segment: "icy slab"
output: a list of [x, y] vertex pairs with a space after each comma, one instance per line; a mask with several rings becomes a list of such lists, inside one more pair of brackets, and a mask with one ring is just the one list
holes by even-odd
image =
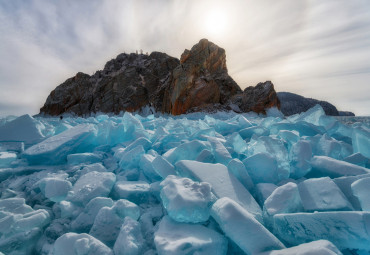
[[255, 192], [256, 198], [260, 205], [264, 206], [263, 205], [266, 200], [278, 186], [274, 184], [270, 183], [258, 183], [255, 187]]
[[369, 230], [370, 216], [370, 212], [317, 212], [314, 213], [278, 214], [274, 216], [274, 231], [280, 239], [291, 245], [298, 245], [304, 243], [322, 239], [330, 241], [340, 249], [360, 249], [370, 251], [370, 234]]
[[250, 191], [254, 188], [254, 184], [251, 178], [248, 173], [247, 169], [246, 169], [244, 164], [238, 159], [232, 159], [227, 166], [228, 169], [244, 186], [246, 188]]
[[77, 153], [75, 154], [71, 154], [67, 156], [67, 161], [69, 165], [90, 164], [97, 163], [102, 161], [103, 158], [102, 155], [93, 153]]
[[83, 255], [113, 255], [112, 250], [100, 241], [88, 234], [83, 233], [83, 234], [70, 233], [66, 233], [57, 239], [54, 244], [52, 251], [50, 255]]
[[361, 154], [362, 153], [357, 152], [343, 159], [345, 161], [352, 164], [358, 165], [358, 166], [370, 168], [370, 159], [367, 158]]
[[322, 107], [318, 104], [316, 104], [316, 105], [305, 112], [299, 115], [299, 116], [296, 121], [304, 121], [313, 124], [317, 126], [320, 126], [320, 117], [325, 116], [325, 113]]
[[278, 177], [278, 172], [277, 163], [276, 159], [269, 154], [264, 152], [262, 152], [246, 158], [243, 162], [247, 170], [249, 175], [255, 184], [262, 183], [277, 183], [282, 180]]
[[113, 246], [119, 234], [121, 226], [124, 222], [125, 217], [130, 217], [136, 221], [140, 216], [140, 208], [135, 204], [127, 200], [119, 199], [111, 208], [105, 207], [101, 208], [95, 218], [94, 223], [89, 233], [91, 235], [103, 242], [110, 247], [114, 247]]
[[213, 137], [209, 137], [208, 140], [210, 142], [212, 149], [213, 154], [217, 163], [220, 163], [226, 165], [232, 160], [232, 158], [229, 152], [225, 147], [218, 139]]
[[219, 164], [213, 164], [187, 160], [182, 160], [177, 163], [176, 167], [183, 176], [187, 176], [192, 178], [195, 180], [208, 183], [211, 185], [212, 191], [218, 198], [228, 197], [240, 204], [254, 216], [257, 220], [262, 222], [262, 211], [260, 207], [253, 197], [245, 187], [238, 181], [234, 175], [230, 173], [225, 165]]
[[57, 211], [58, 216], [62, 218], [74, 218], [78, 216], [81, 212], [83, 209], [82, 207], [73, 203], [72, 202], [63, 200], [63, 201], [56, 203], [53, 207], [53, 211]]
[[358, 175], [370, 173], [370, 170], [344, 161], [338, 160], [325, 156], [314, 156], [311, 161], [312, 171], [311, 169], [310, 176], [313, 177], [323, 177], [327, 176], [333, 178], [344, 176]]
[[144, 240], [141, 232], [141, 228], [140, 223], [133, 219], [129, 217], [125, 217], [118, 236], [114, 245], [113, 250], [115, 255], [140, 255], [144, 244]]
[[339, 188], [329, 177], [325, 177], [319, 178], [308, 179], [298, 184], [299, 191], [303, 204], [304, 209], [308, 212], [319, 211], [342, 211], [353, 210], [352, 206], [346, 198], [342, 191]]
[[92, 199], [96, 197], [104, 197], [108, 196], [112, 188], [116, 181], [116, 177], [113, 173], [107, 172], [99, 172], [93, 171], [81, 176], [74, 185], [71, 192], [68, 195], [66, 199], [73, 202], [78, 203], [85, 205]]
[[370, 198], [369, 194], [370, 188], [370, 177], [368, 177], [356, 181], [351, 184], [352, 192], [353, 190], [353, 195], [357, 197], [361, 205], [362, 210], [365, 211], [370, 211]]
[[25, 199], [23, 198], [9, 198], [7, 199], [1, 199], [0, 202], [0, 219], [6, 216], [8, 216], [14, 214], [23, 214], [28, 213], [33, 211], [32, 207], [29, 206], [25, 204]]
[[267, 222], [271, 228], [273, 221], [273, 215], [281, 213], [289, 213], [302, 212], [303, 208], [302, 203], [297, 184], [290, 182], [286, 184], [276, 188], [272, 193], [266, 200], [263, 207], [264, 213], [264, 217], [266, 224]]
[[163, 156], [166, 160], [173, 164], [180, 160], [195, 160], [201, 152], [205, 149], [210, 149], [208, 144], [205, 142], [197, 140], [192, 140], [194, 141], [187, 142], [180, 145], [174, 149], [172, 150], [167, 151]]
[[172, 220], [167, 216], [162, 218], [157, 231], [154, 233], [154, 242], [159, 255], [184, 255], [188, 254], [207, 255], [211, 254], [216, 255], [226, 255], [228, 242], [222, 235], [201, 225], [181, 223], [178, 223]]
[[64, 162], [69, 154], [91, 150], [94, 145], [93, 141], [96, 134], [96, 130], [93, 124], [80, 124], [66, 131], [54, 136], [48, 138], [40, 143], [36, 144], [29, 148], [23, 153], [23, 157], [27, 159], [30, 164], [56, 164]]
[[9, 141], [7, 142], [0, 142], [0, 151], [4, 151], [12, 152], [23, 153], [25, 144], [23, 143], [25, 142]]
[[169, 175], [176, 175], [176, 173], [173, 165], [166, 160], [166, 159], [159, 155], [157, 156], [156, 156], [152, 162], [152, 166], [156, 173], [164, 179]]
[[26, 255], [32, 255], [32, 253], [31, 253], [34, 249], [37, 242], [42, 234], [42, 230], [36, 227], [26, 232], [20, 232], [13, 235], [7, 236], [2, 237], [0, 240], [0, 254], [11, 255], [15, 254], [15, 255], [19, 254]]
[[210, 215], [209, 211], [213, 198], [210, 184], [203, 182], [195, 182], [188, 178], [179, 178], [170, 174], [160, 185], [161, 189], [160, 195], [164, 207], [167, 211], [169, 216], [174, 220], [178, 222], [197, 223], [207, 221]]
[[0, 168], [5, 168], [10, 167], [11, 163], [17, 159], [17, 155], [16, 153], [8, 152], [0, 152]]
[[247, 144], [239, 134], [239, 133], [236, 132], [234, 133], [228, 137], [227, 142], [227, 144], [231, 145], [235, 152], [239, 154], [244, 153], [247, 149], [248, 148]]
[[342, 255], [342, 254], [335, 245], [330, 242], [331, 241], [323, 240], [316, 240], [318, 241], [314, 241], [307, 243], [306, 243], [293, 247], [280, 250], [275, 250], [267, 252], [261, 253], [258, 255]]
[[248, 127], [239, 131], [240, 136], [244, 139], [250, 139], [253, 135], [264, 136], [269, 135], [269, 130], [266, 129], [266, 128], [258, 126], [250, 126], [252, 127]]
[[[253, 136], [248, 146], [248, 156], [252, 156], [259, 153], [266, 153], [275, 159], [277, 164], [277, 171], [274, 173], [278, 175], [274, 180], [280, 181], [289, 178], [290, 172], [289, 155], [287, 150], [282, 140], [274, 137], [264, 136], [257, 137]], [[267, 181], [261, 181], [264, 182], [269, 182]], [[248, 165], [245, 166], [248, 167]]]
[[145, 154], [141, 156], [141, 158], [139, 164], [140, 169], [144, 172], [143, 173], [148, 179], [149, 180], [153, 182], [157, 181], [162, 180], [162, 177], [158, 174], [156, 170], [153, 166], [153, 162], [155, 158], [156, 157], [150, 154]]
[[42, 193], [47, 198], [54, 202], [59, 202], [65, 199], [68, 193], [71, 189], [72, 185], [69, 181], [57, 178], [43, 178], [39, 183], [39, 187]]
[[139, 204], [145, 203], [149, 201], [148, 200], [151, 194], [150, 186], [147, 182], [143, 181], [119, 181], [114, 185], [112, 194], [115, 199], [126, 199], [134, 203]]
[[2, 218], [0, 222], [0, 236], [5, 237], [9, 237], [15, 234], [30, 231], [35, 228], [41, 229], [45, 226], [50, 223], [50, 216], [47, 211], [43, 209], [35, 210], [24, 214], [14, 214], [8, 215]]
[[312, 149], [311, 144], [307, 141], [303, 140], [299, 140], [299, 141], [293, 144], [289, 153], [289, 155], [291, 170], [290, 177], [293, 178], [298, 179], [304, 176], [309, 172], [311, 171], [311, 166], [310, 161], [312, 157]]
[[230, 198], [225, 197], [218, 200], [214, 203], [211, 209], [211, 215], [216, 221], [227, 236], [232, 240], [247, 254], [257, 254], [266, 251], [276, 249], [282, 249], [286, 247], [283, 244], [245, 209]]
[[0, 126], [0, 141], [21, 141], [27, 144], [33, 144], [41, 141], [45, 137], [42, 133], [42, 129], [45, 128], [40, 122], [36, 120], [32, 117], [27, 114], [17, 118], [10, 122], [9, 122], [2, 126]]
[[106, 207], [112, 207], [114, 203], [112, 199], [111, 198], [101, 197], [96, 197], [89, 202], [84, 209], [84, 211], [78, 215], [78, 216], [75, 220], [71, 222], [71, 226], [72, 230], [80, 233], [83, 232], [89, 232], [91, 228], [92, 227], [96, 216], [101, 208]]
[[365, 127], [362, 127], [354, 128], [352, 134], [352, 140], [353, 148], [355, 153], [358, 152], [370, 159], [370, 129], [364, 126]]
[[[145, 150], [143, 146], [141, 145], [140, 145], [130, 150], [124, 150], [123, 153], [119, 154], [119, 159], [120, 159], [119, 164], [120, 168], [124, 170], [128, 169], [137, 168], [139, 167], [139, 163], [143, 154], [145, 154]], [[117, 154], [116, 152], [115, 157], [118, 157], [116, 154]]]
[[351, 186], [352, 183], [363, 178], [365, 178], [370, 177], [370, 174], [363, 174], [365, 175], [350, 176], [346, 176], [333, 179], [333, 180], [336, 184], [341, 190], [344, 194], [348, 200], [353, 206], [355, 210], [361, 210], [361, 206], [359, 201], [357, 197], [353, 195], [353, 192]]

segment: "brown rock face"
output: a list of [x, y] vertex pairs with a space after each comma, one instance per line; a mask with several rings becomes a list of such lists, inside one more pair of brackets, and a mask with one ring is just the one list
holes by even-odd
[[163, 100], [163, 87], [171, 76], [172, 70], [179, 65], [179, 60], [162, 53], [154, 52], [149, 55], [137, 54], [119, 54], [117, 58], [107, 62], [103, 70], [97, 71], [94, 75], [90, 76], [86, 74], [79, 73], [74, 77], [67, 80], [51, 92], [40, 112], [49, 115], [59, 115], [65, 113], [70, 113], [78, 115], [87, 115], [98, 112], [111, 113], [118, 113], [121, 111], [136, 111], [147, 105], [151, 106], [157, 109], [161, 109]]
[[182, 114], [188, 112], [191, 108], [195, 107], [201, 111], [202, 107], [211, 104], [225, 104], [231, 96], [241, 92], [240, 88], [227, 73], [225, 50], [210, 42], [206, 39], [202, 39], [199, 43], [193, 46], [191, 50], [185, 50], [180, 59], [180, 64], [173, 72], [172, 81], [164, 100], [169, 102], [163, 110], [165, 112], [169, 112], [174, 115]]
[[227, 73], [225, 50], [204, 38], [189, 50], [185, 50], [180, 61], [164, 53], [154, 52], [149, 55], [137, 54], [121, 54], [106, 63], [105, 68], [91, 76], [86, 74], [80, 73], [64, 82], [51, 92], [39, 113], [50, 115], [58, 115], [66, 113], [70, 113], [81, 116], [85, 116], [99, 112], [116, 114], [122, 111], [134, 111], [141, 110], [144, 106], [149, 106], [158, 112], [169, 113], [176, 115], [198, 111], [232, 110], [242, 112], [254, 111], [260, 113], [265, 113], [265, 108], [274, 106], [281, 107], [272, 82], [259, 83], [256, 87], [248, 87], [243, 91]]
[[271, 81], [267, 81], [263, 83], [258, 83], [255, 87], [251, 86], [246, 88], [241, 94], [236, 95], [231, 98], [231, 103], [239, 107], [240, 111], [245, 112], [253, 111], [257, 113], [261, 113], [266, 114], [265, 109], [267, 108], [276, 107], [280, 109], [280, 102], [275, 90], [274, 91], [274, 86]]

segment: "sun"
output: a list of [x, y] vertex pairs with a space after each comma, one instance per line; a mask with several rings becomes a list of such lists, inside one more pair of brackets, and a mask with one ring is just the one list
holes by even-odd
[[215, 36], [221, 36], [226, 32], [228, 20], [227, 16], [225, 12], [220, 10], [211, 10], [205, 14], [204, 27], [204, 28], [208, 34]]

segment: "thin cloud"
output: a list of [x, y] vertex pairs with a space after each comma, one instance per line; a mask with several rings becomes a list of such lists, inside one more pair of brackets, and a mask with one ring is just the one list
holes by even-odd
[[[59, 84], [79, 71], [91, 74], [104, 66], [105, 62], [122, 52], [133, 52], [142, 48], [144, 52], [161, 51], [178, 58], [185, 48], [189, 48], [202, 38], [207, 38], [226, 49], [229, 72], [242, 88], [266, 80], [272, 80], [278, 91], [288, 91], [301, 93], [306, 96], [330, 101], [343, 110], [349, 109], [360, 115], [369, 114], [370, 100], [364, 100], [359, 104], [358, 95], [365, 95], [369, 93], [368, 81], [370, 66], [370, 2], [366, 0], [330, 0], [326, 1], [314, 0], [284, 0], [277, 2], [265, 0], [198, 1], [166, 0], [152, 1], [148, 0], [108, 1], [87, 0], [79, 1], [68, 1], [25, 0], [21, 1], [0, 1], [0, 81], [1, 95], [0, 115], [30, 113], [35, 114], [45, 101], [48, 94]], [[222, 11], [227, 19], [226, 30], [218, 34], [207, 30], [206, 23], [207, 12]]]

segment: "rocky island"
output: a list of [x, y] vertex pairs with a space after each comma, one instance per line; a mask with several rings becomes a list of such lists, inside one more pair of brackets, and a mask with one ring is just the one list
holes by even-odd
[[122, 111], [134, 112], [139, 111], [145, 107], [149, 107], [157, 112], [167, 113], [175, 115], [198, 111], [204, 111], [211, 112], [219, 110], [232, 110], [236, 112], [246, 112], [253, 111], [257, 113], [265, 113], [265, 108], [280, 107], [280, 102], [273, 85], [270, 81], [248, 87], [243, 91], [239, 86], [228, 74], [225, 50], [206, 39], [202, 39], [189, 50], [185, 50], [179, 60], [164, 53], [153, 52], [149, 55], [132, 53], [128, 54], [122, 53], [115, 58], [107, 62], [103, 70], [98, 71], [91, 76], [80, 72], [55, 88], [48, 97], [44, 105], [40, 110], [40, 114], [55, 116], [67, 113], [80, 116], [88, 116], [93, 113], [113, 113], [117, 114]]

